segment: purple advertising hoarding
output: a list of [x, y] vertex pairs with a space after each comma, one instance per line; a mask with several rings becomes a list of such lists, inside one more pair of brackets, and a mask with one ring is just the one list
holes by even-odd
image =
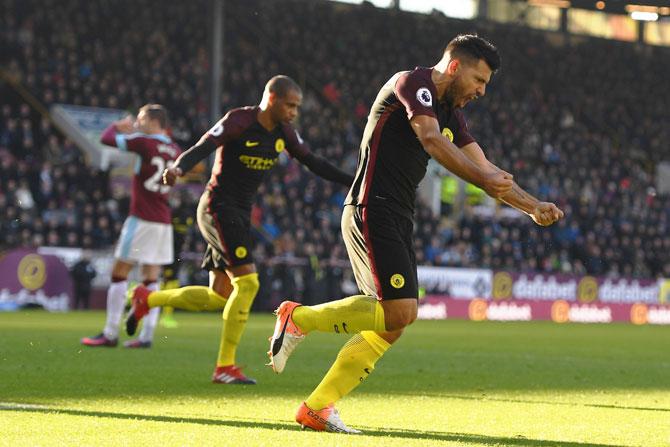
[[70, 299], [73, 293], [72, 281], [68, 269], [58, 257], [50, 255], [40, 255], [34, 251], [23, 249], [17, 249], [6, 253], [0, 260], [0, 310], [14, 310], [26, 305], [39, 305], [50, 311], [65, 311], [69, 309]]
[[458, 281], [461, 285], [469, 285], [470, 289], [450, 289], [446, 294], [435, 285], [442, 283], [448, 284], [453, 276], [453, 269], [442, 268], [425, 269], [422, 273], [420, 267], [420, 281], [428, 294], [420, 301], [419, 318], [438, 319], [455, 318], [460, 319], [506, 321], [550, 320], [557, 322], [586, 322], [593, 323], [630, 322], [636, 324], [670, 324], [670, 280], [615, 278], [606, 278], [560, 274], [497, 272], [490, 272], [491, 286], [475, 288], [475, 284], [485, 283], [486, 275], [480, 270], [469, 274], [470, 280], [465, 271], [459, 272]]
[[578, 303], [561, 300], [520, 300], [494, 301], [481, 299], [467, 300], [449, 298], [442, 296], [428, 295], [419, 302], [419, 319], [468, 319], [476, 321], [490, 320], [495, 321], [516, 321], [549, 320], [559, 323], [574, 322], [593, 323], [628, 322], [635, 324], [670, 324], [670, 305], [653, 305], [642, 303]]
[[605, 303], [641, 303], [654, 304], [659, 303], [660, 298], [659, 281], [654, 279], [604, 278], [600, 277], [557, 274], [529, 273], [513, 273], [500, 271], [493, 274], [493, 281], [491, 298], [495, 300], [513, 299], [534, 300], [555, 300], [559, 299], [584, 303], [600, 302]]

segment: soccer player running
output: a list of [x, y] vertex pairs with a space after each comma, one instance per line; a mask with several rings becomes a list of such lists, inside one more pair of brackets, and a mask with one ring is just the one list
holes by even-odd
[[354, 334], [340, 351], [334, 363], [321, 382], [296, 412], [296, 420], [301, 425], [315, 430], [358, 433], [341, 421], [333, 403], [349, 393], [372, 372], [377, 361], [417, 317], [418, 287], [416, 260], [412, 245], [413, 217], [416, 187], [425, 175], [428, 160], [431, 156], [451, 172], [480, 187], [490, 195], [526, 213], [539, 225], [549, 225], [563, 217], [563, 212], [552, 203], [542, 202], [520, 188], [509, 174], [488, 161], [479, 145], [469, 133], [461, 109], [469, 102], [485, 94], [486, 86], [501, 63], [498, 51], [491, 43], [475, 35], [459, 35], [448, 44], [440, 61], [432, 68], [419, 67], [413, 70], [396, 73], [380, 90], [373, 104], [360, 146], [359, 162], [354, 182], [346, 199], [342, 219], [342, 233], [357, 282], [362, 294], [314, 306], [302, 306], [296, 302], [284, 301], [277, 310], [277, 321], [270, 345], [270, 364], [276, 373], [282, 372], [291, 353], [307, 334], [314, 331]]
[[291, 78], [279, 75], [272, 78], [266, 85], [260, 106], [238, 108], [231, 110], [192, 147], [181, 155], [174, 166], [164, 171], [164, 183], [171, 185], [198, 162], [216, 150], [216, 156], [210, 179], [198, 205], [197, 218], [200, 231], [208, 244], [202, 266], [210, 271], [210, 287], [192, 286], [149, 293], [146, 288], [138, 287], [133, 295], [133, 306], [126, 321], [127, 333], [133, 334], [138, 322], [152, 307], [167, 306], [195, 311], [223, 309], [223, 326], [218, 355], [212, 381], [221, 384], [254, 384], [255, 380], [246, 376], [236, 364], [236, 350], [245, 327], [250, 309], [259, 288], [259, 281], [252, 255], [252, 243], [250, 229], [250, 214], [254, 195], [269, 170], [276, 164], [279, 154], [285, 150], [314, 173], [328, 180], [350, 186], [354, 177], [342, 171], [311, 151], [290, 123], [295, 119], [302, 101], [301, 89]]
[[[111, 284], [107, 293], [107, 320], [102, 333], [96, 336], [83, 338], [80, 343], [88, 346], [115, 347], [118, 343], [119, 328], [125, 306], [128, 275], [136, 264], [141, 264], [141, 274], [144, 285], [151, 290], [156, 290], [161, 266], [173, 263], [173, 231], [171, 221], [171, 213], [168, 202], [168, 193], [171, 187], [162, 183], [162, 175], [165, 168], [171, 166], [182, 151], [167, 135], [168, 117], [164, 107], [157, 104], [147, 104], [140, 109], [135, 121], [129, 116], [110, 125], [102, 134], [101, 140], [103, 144], [136, 153], [139, 157], [133, 178], [129, 217], [125, 221], [115, 251], [115, 260], [112, 271]], [[148, 317], [138, 338], [124, 343], [126, 348], [150, 348], [161, 309], [155, 309]]]

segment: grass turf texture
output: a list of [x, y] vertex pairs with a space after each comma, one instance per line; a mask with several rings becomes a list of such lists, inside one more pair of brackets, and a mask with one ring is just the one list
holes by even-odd
[[547, 322], [519, 323], [420, 321], [414, 324], [378, 364], [370, 378], [337, 405], [346, 424], [366, 432], [358, 436], [301, 431], [293, 419], [295, 409], [320, 380], [346, 338], [335, 334], [311, 334], [299, 347], [281, 376], [263, 366], [274, 319], [268, 315], [253, 314], [237, 355], [246, 372], [260, 382], [255, 386], [213, 385], [209, 381], [218, 347], [221, 319], [217, 314], [177, 314], [179, 329], [158, 329], [154, 349], [83, 348], [78, 339], [99, 332], [105, 318], [101, 312], [51, 314], [37, 310], [0, 314], [0, 430], [3, 445], [162, 445], [206, 445], [371, 446], [388, 445], [539, 446], [668, 445], [670, 438], [670, 328], [624, 325], [559, 325]]

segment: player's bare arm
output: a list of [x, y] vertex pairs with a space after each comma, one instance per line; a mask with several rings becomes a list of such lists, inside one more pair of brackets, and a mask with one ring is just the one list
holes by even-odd
[[[546, 226], [550, 225], [564, 217], [564, 213], [554, 203], [541, 201], [523, 189], [514, 181], [511, 190], [498, 198], [505, 203], [523, 212], [531, 217], [535, 223], [542, 226]], [[483, 170], [488, 170], [492, 172], [500, 171], [505, 172], [487, 159], [481, 147], [474, 141], [460, 149], [469, 159]]]
[[491, 197], [499, 198], [509, 193], [514, 184], [512, 175], [502, 170], [483, 169], [463, 154], [460, 149], [440, 133], [437, 119], [424, 115], [419, 115], [412, 118], [409, 122], [427, 153], [447, 169], [463, 179], [480, 187]]

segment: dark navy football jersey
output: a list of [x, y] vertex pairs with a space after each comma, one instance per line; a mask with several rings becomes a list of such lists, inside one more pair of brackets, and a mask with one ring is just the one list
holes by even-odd
[[400, 213], [412, 218], [417, 187], [425, 175], [428, 161], [431, 157], [423, 148], [410, 124], [411, 117], [422, 115], [428, 115], [437, 119], [443, 135], [450, 139], [456, 146], [461, 147], [475, 141], [469, 133], [465, 119], [460, 110], [450, 108], [447, 104], [438, 101], [436, 88], [431, 78], [432, 68], [418, 67], [414, 70], [396, 73], [380, 90], [371, 109], [360, 147], [358, 166], [354, 182], [344, 204], [366, 205], [371, 201], [381, 201]]
[[277, 163], [279, 154], [285, 151], [293, 157], [299, 158], [309, 153], [309, 149], [296, 130], [289, 124], [282, 124], [269, 131], [257, 121], [258, 107], [244, 107], [231, 110], [206, 133], [202, 138], [211, 140], [217, 148], [211, 176], [207, 187], [212, 191], [212, 198], [214, 202], [237, 206], [246, 209], [250, 209], [256, 191], [270, 169]]

